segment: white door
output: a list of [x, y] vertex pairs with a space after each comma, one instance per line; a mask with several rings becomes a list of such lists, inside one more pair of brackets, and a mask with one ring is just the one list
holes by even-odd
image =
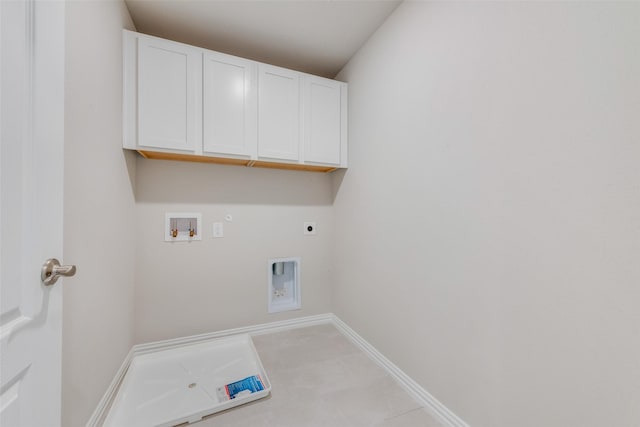
[[257, 130], [256, 126], [257, 116], [257, 64], [252, 61], [220, 53], [206, 52], [203, 58], [203, 152], [213, 154], [224, 154], [248, 156], [252, 158], [256, 158]]
[[60, 280], [55, 286], [45, 286], [40, 279], [41, 267], [47, 258], [62, 258], [62, 213], [64, 112], [64, 2], [1, 0], [0, 5], [0, 133], [1, 139], [0, 164], [0, 427], [58, 427], [61, 421], [61, 326], [62, 292]]
[[258, 125], [258, 157], [265, 158], [299, 161], [299, 148], [301, 135], [300, 131], [301, 127], [300, 76], [297, 72], [278, 67], [260, 64], [259, 68]]
[[142, 146], [190, 152], [201, 152], [202, 136], [201, 129], [202, 105], [201, 101], [202, 87], [202, 53], [197, 49], [190, 46], [153, 37], [139, 36], [138, 41], [138, 144]]
[[304, 162], [313, 162], [340, 165], [342, 129], [342, 114], [341, 110], [342, 100], [341, 90], [343, 84], [337, 81], [314, 76], [304, 76], [304, 95], [305, 99], [304, 106], [305, 123], [304, 130]]

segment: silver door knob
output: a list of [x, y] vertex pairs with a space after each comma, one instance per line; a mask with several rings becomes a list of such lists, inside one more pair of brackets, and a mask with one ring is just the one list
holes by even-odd
[[45, 286], [50, 286], [56, 283], [59, 277], [63, 276], [68, 277], [74, 276], [76, 272], [76, 265], [60, 265], [60, 262], [54, 258], [50, 258], [43, 264], [41, 272], [41, 279]]

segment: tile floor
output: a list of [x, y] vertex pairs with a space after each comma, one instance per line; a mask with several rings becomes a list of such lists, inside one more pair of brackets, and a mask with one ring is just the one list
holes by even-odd
[[409, 395], [381, 368], [372, 361], [337, 330], [333, 325], [327, 324], [256, 336], [253, 340], [272, 385], [272, 391], [269, 397], [210, 416], [197, 423], [192, 427], [231, 427], [240, 426], [263, 427], [370, 427], [442, 427], [439, 423]]

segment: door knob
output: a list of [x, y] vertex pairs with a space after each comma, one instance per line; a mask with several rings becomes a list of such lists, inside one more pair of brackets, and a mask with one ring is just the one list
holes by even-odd
[[76, 265], [60, 265], [60, 262], [54, 258], [50, 258], [43, 264], [41, 272], [41, 279], [45, 286], [50, 286], [56, 283], [59, 277], [63, 276], [68, 277], [74, 276], [76, 272]]

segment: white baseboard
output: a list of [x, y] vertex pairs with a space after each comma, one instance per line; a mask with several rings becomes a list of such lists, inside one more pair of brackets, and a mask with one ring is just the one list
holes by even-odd
[[396, 379], [405, 390], [436, 417], [443, 424], [448, 427], [468, 427], [470, 426], [456, 415], [404, 372], [335, 315], [332, 316], [333, 325], [374, 361]]
[[310, 316], [287, 320], [231, 329], [215, 332], [161, 341], [135, 345], [133, 348], [134, 355], [143, 354], [206, 341], [217, 338], [240, 334], [245, 334], [256, 335], [309, 326], [327, 323], [331, 323], [333, 319], [333, 315], [330, 313], [320, 315]]
[[332, 313], [324, 314], [262, 324], [179, 338], [142, 344], [134, 345], [122, 364], [88, 422], [86, 427], [99, 427], [106, 417], [107, 412], [116, 396], [117, 392], [133, 358], [138, 355], [206, 341], [222, 337], [239, 334], [257, 335], [322, 324], [331, 323], [344, 335], [380, 366], [384, 369], [414, 398], [434, 415], [441, 423], [448, 427], [469, 427], [469, 426], [377, 350], [363, 338]]
[[108, 411], [116, 395], [120, 385], [130, 365], [133, 358], [134, 352], [132, 348], [127, 355], [119, 369], [93, 413], [86, 425], [88, 427], [97, 427], [101, 425], [106, 417]]

